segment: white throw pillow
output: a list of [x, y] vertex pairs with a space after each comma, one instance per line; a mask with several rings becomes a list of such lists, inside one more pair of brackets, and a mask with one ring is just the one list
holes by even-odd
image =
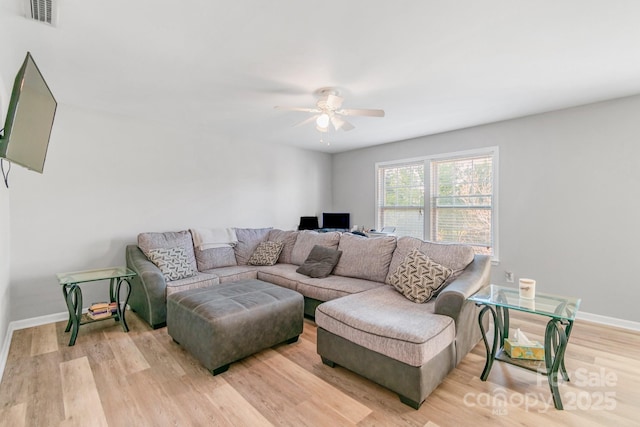
[[183, 247], [174, 247], [172, 248], [162, 248], [149, 250], [147, 256], [161, 271], [166, 281], [173, 281], [193, 276], [195, 273], [187, 257]]

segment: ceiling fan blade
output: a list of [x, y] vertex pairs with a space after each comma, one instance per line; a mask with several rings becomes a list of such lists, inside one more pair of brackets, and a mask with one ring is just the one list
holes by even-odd
[[292, 127], [296, 127], [303, 126], [316, 120], [319, 116], [318, 114], [314, 115], [313, 115], [298, 123], [293, 125]]
[[328, 108], [332, 110], [336, 110], [340, 108], [342, 105], [344, 98], [341, 97], [336, 95], [330, 94], [327, 97], [326, 104]]
[[374, 109], [343, 109], [336, 111], [336, 113], [348, 116], [360, 116], [381, 117], [385, 116], [384, 110]]
[[346, 121], [344, 121], [344, 123], [341, 128], [345, 131], [349, 131], [355, 128], [355, 126], [350, 123]]
[[296, 111], [305, 112], [318, 113], [322, 112], [319, 109], [315, 108], [294, 107], [287, 107], [275, 106], [274, 108], [278, 110], [289, 111]]
[[330, 120], [333, 126], [336, 131], [341, 129], [345, 122], [343, 119], [335, 115], [330, 116]]
[[337, 116], [333, 115], [331, 118], [331, 122], [334, 127], [336, 131], [341, 129], [345, 131], [347, 131], [353, 129], [354, 127], [352, 124]]

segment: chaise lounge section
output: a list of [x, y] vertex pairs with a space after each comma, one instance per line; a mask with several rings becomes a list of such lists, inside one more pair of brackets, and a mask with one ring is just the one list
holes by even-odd
[[404, 403], [418, 410], [424, 400], [475, 345], [480, 338], [476, 323], [477, 315], [476, 306], [465, 299], [477, 291], [477, 283], [489, 282], [488, 257], [477, 255], [474, 260], [457, 279], [440, 292], [436, 298], [424, 304], [407, 303], [407, 299], [389, 285], [321, 304], [316, 311], [317, 335], [317, 351], [327, 366], [340, 365], [396, 392]]

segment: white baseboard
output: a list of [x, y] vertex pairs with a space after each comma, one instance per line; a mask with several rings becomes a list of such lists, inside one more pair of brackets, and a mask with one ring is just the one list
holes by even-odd
[[578, 311], [576, 318], [579, 320], [583, 320], [591, 322], [625, 329], [629, 329], [635, 331], [640, 331], [640, 322], [631, 321], [627, 320], [610, 317], [591, 313], [582, 312]]
[[6, 364], [13, 334], [14, 331], [18, 330], [66, 320], [70, 317], [67, 311], [58, 313], [37, 317], [15, 321], [10, 322], [5, 337], [0, 354], [0, 379], [2, 378]]
[[69, 319], [69, 313], [66, 311], [58, 313], [42, 316], [26, 319], [10, 322], [9, 326], [9, 330], [13, 331], [42, 325], [67, 320]]
[[[13, 333], [16, 330], [67, 320], [69, 315], [67, 311], [54, 314], [10, 322], [5, 338], [0, 355], [0, 378], [1, 380], [5, 368]], [[590, 313], [582, 312], [578, 312], [577, 319], [610, 326], [627, 329], [640, 332], [640, 322], [626, 320]]]

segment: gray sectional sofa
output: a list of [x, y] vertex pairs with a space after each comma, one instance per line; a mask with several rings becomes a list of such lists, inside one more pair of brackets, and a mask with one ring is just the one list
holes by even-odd
[[[143, 233], [138, 236], [138, 245], [126, 246], [126, 265], [138, 274], [133, 280], [129, 306], [154, 328], [166, 325], [166, 295], [189, 289], [220, 285], [244, 279], [257, 279], [294, 290], [304, 295], [304, 315], [314, 317], [318, 327], [318, 351], [324, 363], [330, 366], [337, 364], [368, 378], [398, 393], [403, 402], [415, 408], [419, 407], [426, 397], [480, 340], [480, 332], [477, 323], [477, 307], [465, 299], [488, 284], [491, 264], [489, 256], [475, 255], [469, 246], [437, 244], [409, 237], [386, 237], [367, 238], [348, 233], [235, 228], [237, 243], [233, 246], [202, 249], [195, 245], [190, 231], [162, 233]], [[391, 276], [414, 248], [453, 272], [438, 295], [422, 305], [411, 301], [390, 285]], [[196, 275], [173, 281], [166, 281], [159, 268], [145, 256], [150, 249], [182, 247]], [[312, 278], [296, 272], [316, 244], [343, 252], [331, 275], [324, 278]], [[283, 242], [283, 248], [275, 265], [265, 266], [248, 265], [249, 259], [260, 243], [266, 241]]]

